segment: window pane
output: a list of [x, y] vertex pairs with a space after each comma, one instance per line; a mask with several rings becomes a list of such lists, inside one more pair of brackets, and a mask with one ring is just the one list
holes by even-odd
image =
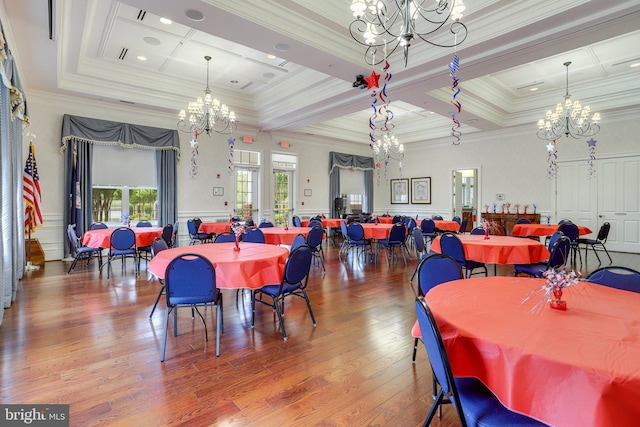
[[155, 224], [157, 221], [158, 208], [157, 193], [157, 189], [137, 189], [129, 189], [129, 213], [131, 222], [136, 222], [144, 220], [150, 221]]
[[275, 186], [275, 196], [274, 219], [277, 226], [283, 226], [287, 225], [290, 202], [289, 192], [290, 186], [290, 173], [284, 172], [274, 172]]
[[92, 192], [92, 214], [93, 222], [116, 223], [122, 223], [122, 189], [113, 187], [109, 188], [93, 187]]

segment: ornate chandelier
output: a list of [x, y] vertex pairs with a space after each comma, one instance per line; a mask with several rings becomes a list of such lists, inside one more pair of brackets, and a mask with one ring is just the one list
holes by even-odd
[[555, 112], [551, 110], [547, 110], [546, 118], [538, 120], [538, 130], [537, 134], [538, 138], [551, 141], [558, 139], [562, 136], [571, 137], [578, 139], [582, 137], [592, 136], [596, 134], [600, 131], [600, 127], [598, 123], [600, 119], [600, 115], [596, 112], [590, 118], [591, 110], [589, 106], [582, 106], [578, 100], [572, 101], [569, 92], [569, 84], [568, 69], [571, 62], [566, 62], [563, 64], [566, 68], [566, 93], [564, 97], [564, 103], [558, 103]]
[[210, 56], [203, 57], [207, 62], [207, 81], [204, 93], [204, 97], [197, 97], [196, 101], [189, 102], [188, 109], [188, 119], [185, 110], [179, 111], [179, 120], [177, 126], [178, 130], [186, 132], [192, 133], [195, 141], [199, 134], [205, 133], [210, 136], [213, 131], [220, 134], [231, 134], [236, 130], [237, 126], [235, 113], [228, 108], [226, 104], [222, 104], [217, 98], [213, 98], [212, 93], [209, 87], [209, 66]]
[[[387, 46], [387, 52], [390, 56], [400, 45], [404, 51], [405, 67], [408, 60], [408, 50], [412, 40], [417, 37], [434, 46], [441, 47], [451, 47], [459, 45], [466, 39], [468, 31], [466, 26], [460, 22], [465, 6], [461, 0], [352, 0], [351, 9], [356, 19], [350, 24], [349, 29], [352, 37], [359, 43], [367, 47], [365, 54], [365, 62], [370, 65], [377, 65], [384, 61], [387, 55], [380, 55], [377, 59], [375, 54], [378, 47]], [[453, 42], [448, 44], [435, 40], [445, 32], [442, 28], [447, 28], [454, 36]]]
[[401, 162], [404, 156], [404, 147], [390, 129], [383, 129], [380, 138], [376, 139], [376, 141], [371, 144], [371, 148], [372, 148], [376, 157], [376, 162], [386, 167], [391, 159]]

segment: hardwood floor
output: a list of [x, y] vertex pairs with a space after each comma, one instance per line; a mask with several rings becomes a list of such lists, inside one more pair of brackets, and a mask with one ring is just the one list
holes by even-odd
[[[411, 364], [414, 290], [408, 284], [417, 263], [415, 259], [388, 269], [386, 263], [363, 265], [338, 261], [337, 247], [329, 246], [326, 250], [326, 275], [319, 266], [312, 267], [309, 294], [318, 327], [314, 328], [303, 300], [287, 301], [285, 321], [289, 339], [284, 343], [274, 315], [267, 307], [257, 307], [256, 326], [252, 330], [249, 294], [236, 307], [234, 290], [224, 290], [224, 326], [220, 357], [215, 357], [215, 334], [211, 309], [207, 312], [210, 340], [206, 345], [201, 322], [192, 322], [188, 310], [180, 310], [178, 337], [168, 336], [166, 362], [160, 363], [164, 316], [164, 298], [150, 320], [149, 314], [160, 285], [143, 270], [137, 279], [130, 266], [123, 275], [117, 263], [110, 280], [98, 273], [95, 259], [88, 267], [82, 262], [67, 276], [68, 262], [50, 261], [39, 271], [27, 274], [20, 283], [16, 301], [6, 310], [0, 331], [2, 403], [70, 404], [71, 426], [123, 425], [128, 426], [186, 425], [241, 426], [421, 426], [431, 404], [431, 371], [423, 347], [419, 350], [416, 364]], [[640, 268], [639, 255], [612, 253], [614, 264]], [[449, 407], [443, 409], [442, 418], [431, 423], [437, 426], [460, 426], [455, 412]], [[592, 252], [585, 272], [599, 267]], [[498, 267], [498, 274], [513, 274], [512, 266]]]

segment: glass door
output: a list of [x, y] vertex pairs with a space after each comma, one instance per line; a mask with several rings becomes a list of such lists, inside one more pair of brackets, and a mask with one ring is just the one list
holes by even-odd
[[274, 170], [274, 215], [275, 225], [281, 227], [289, 224], [289, 217], [292, 210], [293, 202], [292, 198], [293, 190], [293, 172], [291, 171]]

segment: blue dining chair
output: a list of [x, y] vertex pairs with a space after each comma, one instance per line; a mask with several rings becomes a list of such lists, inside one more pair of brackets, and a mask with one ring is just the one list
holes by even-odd
[[[153, 241], [151, 247], [151, 251], [152, 257], [155, 257], [158, 253], [163, 251], [169, 249], [167, 242], [162, 238], [155, 237]], [[150, 314], [149, 317], [150, 319], [154, 313], [161, 296], [165, 294], [165, 285], [163, 279], [158, 278], [159, 283], [161, 284], [161, 288], [155, 302]]]
[[261, 243], [265, 244], [265, 238], [264, 234], [260, 228], [251, 227], [247, 229], [245, 234], [243, 234], [242, 239], [243, 242]]
[[326, 271], [324, 263], [324, 251], [323, 253], [322, 243], [324, 235], [324, 231], [321, 226], [315, 226], [312, 227], [307, 236], [307, 244], [311, 249], [314, 259], [319, 261], [324, 271]]
[[137, 275], [139, 272], [139, 259], [136, 244], [136, 239], [134, 231], [127, 227], [121, 227], [114, 230], [111, 235], [110, 242], [110, 247], [107, 262], [107, 278], [110, 278], [111, 264], [113, 260], [120, 258], [122, 262], [122, 270], [124, 273], [126, 266], [126, 258], [130, 257], [134, 259], [134, 268]]
[[388, 239], [378, 240], [377, 245], [378, 255], [380, 251], [384, 249], [389, 269], [393, 262], [397, 257], [396, 248], [400, 248], [405, 266], [407, 263], [405, 253], [405, 249], [406, 227], [401, 223], [395, 223], [392, 227], [387, 238]]
[[[283, 320], [284, 312], [285, 297], [296, 296], [305, 300], [314, 327], [316, 327], [316, 322], [306, 290], [312, 258], [313, 258], [312, 250], [309, 245], [304, 244], [292, 250], [286, 262], [282, 279], [279, 284], [270, 284], [254, 290], [252, 294], [252, 329], [255, 324], [256, 303], [264, 304], [270, 307], [276, 312], [283, 338], [286, 342], [287, 336]], [[270, 297], [271, 301], [261, 299], [263, 296]]]
[[202, 255], [191, 253], [186, 253], [178, 256], [171, 261], [167, 267], [165, 275], [166, 312], [161, 362], [164, 362], [166, 349], [169, 319], [172, 311], [174, 315], [173, 337], [177, 336], [177, 309], [184, 307], [192, 308], [192, 316], [197, 313], [203, 324], [205, 335], [205, 341], [208, 341], [206, 322], [198, 307], [216, 306], [216, 356], [220, 356], [220, 342], [221, 334], [224, 330], [222, 294], [216, 286], [215, 269], [209, 260]]
[[452, 404], [463, 426], [546, 426], [538, 421], [521, 414], [511, 411], [501, 404], [494, 394], [477, 378], [469, 377], [454, 377], [444, 343], [438, 326], [432, 313], [423, 297], [418, 297], [415, 304], [415, 308], [424, 344], [436, 381], [440, 385], [440, 389], [432, 405], [423, 425], [428, 426], [442, 404]]
[[[441, 253], [448, 255], [455, 259], [466, 272], [466, 277], [469, 277], [474, 274], [478, 274], [483, 272], [486, 277], [488, 273], [485, 263], [472, 260], [467, 260], [464, 252], [464, 248], [463, 244], [457, 235], [453, 233], [448, 232], [441, 235], [440, 239]], [[480, 273], [473, 273], [477, 269], [481, 269]]]
[[98, 248], [83, 246], [77, 236], [73, 225], [69, 224], [67, 230], [68, 236], [72, 246], [73, 253], [74, 259], [69, 269], [68, 268], [67, 274], [74, 270], [76, 265], [78, 261], [86, 259], [88, 265], [90, 260], [95, 256], [97, 256], [99, 260], [99, 268], [102, 268], [102, 248]]
[[595, 270], [586, 277], [586, 281], [599, 284], [613, 288], [639, 293], [640, 291], [640, 272], [630, 268], [619, 266], [608, 266]]

